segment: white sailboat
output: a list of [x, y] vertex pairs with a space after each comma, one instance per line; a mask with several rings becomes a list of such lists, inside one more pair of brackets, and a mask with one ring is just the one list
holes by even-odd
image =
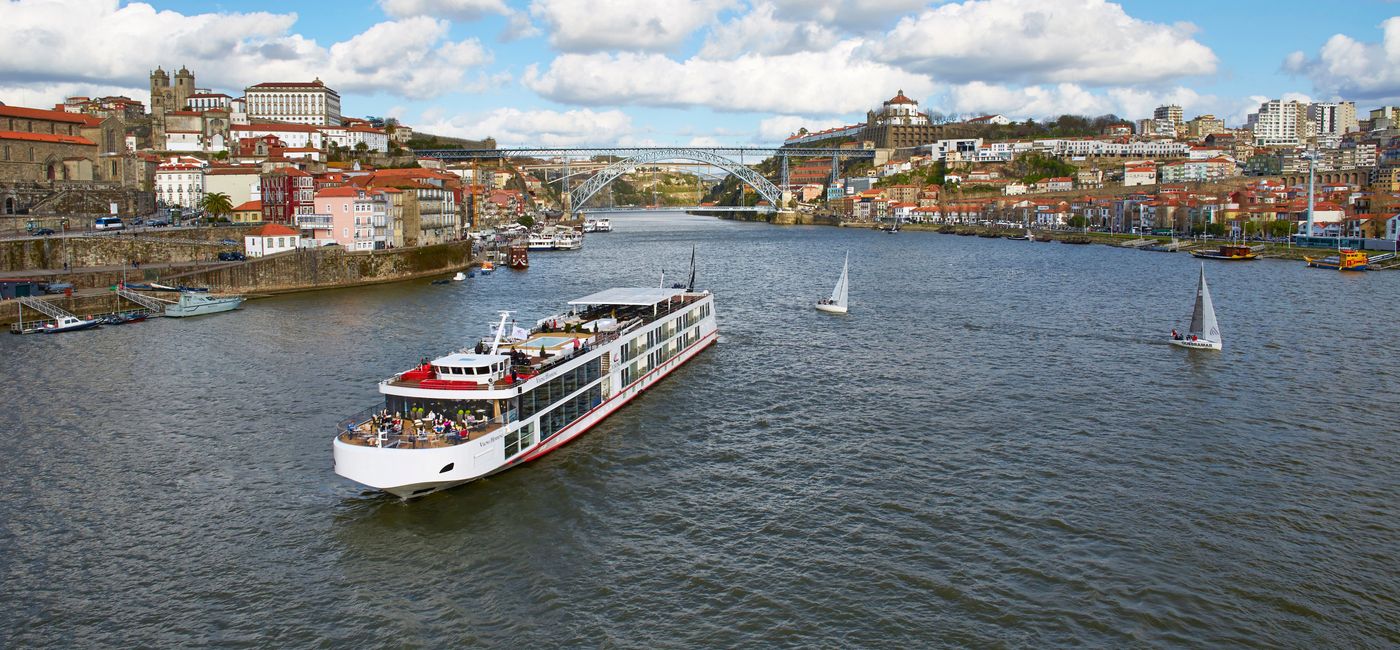
[[816, 309], [824, 312], [845, 314], [848, 310], [848, 271], [849, 253], [847, 253], [842, 273], [834, 288], [830, 297], [818, 301], [815, 305]]
[[1193, 349], [1221, 350], [1223, 342], [1204, 272], [1204, 267], [1202, 263], [1196, 295], [1189, 331], [1183, 335], [1173, 332], [1172, 345]]

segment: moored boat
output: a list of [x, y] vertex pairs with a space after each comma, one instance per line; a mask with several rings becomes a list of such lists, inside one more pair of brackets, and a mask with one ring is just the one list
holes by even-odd
[[237, 309], [245, 299], [241, 296], [229, 296], [225, 297], [213, 296], [203, 293], [181, 292], [178, 300], [174, 303], [166, 305], [164, 315], [168, 317], [186, 317], [218, 313]]
[[82, 319], [72, 316], [63, 316], [51, 323], [44, 325], [42, 331], [47, 334], [51, 334], [84, 330], [98, 327], [101, 325], [101, 321], [97, 319]]
[[1353, 249], [1340, 249], [1336, 255], [1320, 258], [1304, 257], [1308, 267], [1346, 271], [1365, 271], [1369, 269], [1370, 258], [1366, 253]]
[[482, 478], [538, 458], [576, 438], [713, 343], [718, 335], [712, 294], [687, 288], [613, 288], [570, 301], [571, 311], [541, 319], [533, 329], [518, 328], [518, 342], [506, 343], [509, 313], [504, 311], [492, 342], [481, 341], [474, 349], [445, 355], [379, 382], [384, 401], [341, 422], [332, 444], [336, 473], [353, 481], [404, 498], [417, 497]]
[[517, 245], [510, 245], [508, 257], [508, 267], [514, 269], [520, 270], [529, 268], [529, 262], [528, 247], [524, 245]]
[[1213, 251], [1192, 251], [1191, 253], [1195, 258], [1233, 261], [1243, 261], [1254, 260], [1259, 257], [1249, 246], [1233, 244], [1223, 244]]

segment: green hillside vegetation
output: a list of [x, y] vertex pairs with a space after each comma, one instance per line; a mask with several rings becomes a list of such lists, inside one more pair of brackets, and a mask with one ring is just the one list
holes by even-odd
[[1006, 175], [1019, 179], [1026, 183], [1033, 183], [1047, 178], [1066, 177], [1073, 177], [1078, 170], [1075, 166], [1057, 158], [1032, 152], [1018, 157], [1006, 165], [1005, 170]]

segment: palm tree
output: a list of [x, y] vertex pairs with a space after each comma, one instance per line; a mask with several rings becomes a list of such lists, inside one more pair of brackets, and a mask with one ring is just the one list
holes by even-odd
[[201, 200], [199, 207], [212, 217], [222, 217], [232, 212], [233, 207], [230, 198], [227, 194], [220, 192], [215, 192], [204, 195]]

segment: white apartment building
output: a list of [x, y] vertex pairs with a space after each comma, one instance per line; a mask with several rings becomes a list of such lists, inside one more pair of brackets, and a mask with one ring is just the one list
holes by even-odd
[[1298, 146], [1302, 139], [1310, 135], [1307, 128], [1308, 106], [1298, 101], [1270, 100], [1261, 104], [1259, 111], [1249, 115], [1248, 128], [1253, 132], [1256, 146]]
[[1313, 103], [1308, 106], [1308, 118], [1314, 129], [1319, 147], [1334, 148], [1338, 146], [1343, 135], [1347, 133], [1359, 130], [1359, 126], [1354, 102], [1328, 102], [1326, 103]]
[[249, 119], [266, 119], [303, 124], [323, 126], [335, 126], [341, 123], [341, 103], [339, 94], [317, 79], [312, 82], [267, 82], [248, 87], [245, 91], [246, 110]]
[[155, 198], [169, 206], [180, 206], [190, 208], [198, 207], [205, 193], [205, 171], [208, 163], [193, 157], [182, 156], [171, 158], [157, 167], [155, 174]]

